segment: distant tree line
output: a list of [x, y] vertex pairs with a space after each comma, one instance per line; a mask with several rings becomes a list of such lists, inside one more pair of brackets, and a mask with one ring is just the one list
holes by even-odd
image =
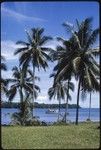
[[[36, 108], [58, 108], [58, 104], [50, 104], [40, 103], [40, 104], [36, 102], [35, 102], [33, 107]], [[1, 104], [1, 108], [20, 108], [20, 103], [16, 102], [8, 103], [10, 102], [4, 102]], [[68, 104], [68, 108], [76, 108], [77, 107], [76, 104]], [[65, 105], [65, 103], [61, 104], [60, 103], [60, 108], [65, 108], [66, 103]], [[80, 105], [79, 108], [81, 108]]]

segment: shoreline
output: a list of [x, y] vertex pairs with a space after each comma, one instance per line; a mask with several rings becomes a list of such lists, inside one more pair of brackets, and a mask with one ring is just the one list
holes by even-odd
[[[65, 122], [47, 122], [43, 121], [48, 125], [39, 125], [33, 126], [35, 125], [28, 125], [23, 127], [33, 127], [46, 126], [50, 126], [63, 125], [68, 125], [66, 126], [71, 125], [75, 125], [75, 122], [63, 123]], [[81, 121], [77, 123], [79, 124], [77, 125], [82, 124], [90, 124], [94, 123], [95, 124], [100, 124], [100, 121]], [[12, 126], [10, 127], [15, 126], [16, 127], [17, 126], [21, 126], [23, 125], [19, 125], [7, 124], [9, 125], [5, 124], [1, 124], [1, 127], [7, 127]]]

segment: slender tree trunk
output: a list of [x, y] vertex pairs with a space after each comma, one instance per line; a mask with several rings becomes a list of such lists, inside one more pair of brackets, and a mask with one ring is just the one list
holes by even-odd
[[20, 97], [20, 101], [22, 107], [23, 102], [23, 98], [22, 87], [20, 87], [19, 91]]
[[35, 67], [33, 63], [33, 94], [32, 98], [32, 102], [31, 106], [32, 104], [31, 109], [31, 115], [33, 119], [33, 113], [34, 101], [34, 95], [35, 83]]
[[90, 96], [89, 107], [89, 114], [88, 118], [90, 121], [90, 117], [91, 105], [91, 93], [90, 91]]
[[76, 115], [76, 120], [75, 124], [78, 125], [78, 121], [79, 111], [79, 99], [80, 89], [81, 77], [79, 79], [78, 87], [77, 98], [77, 102]]
[[21, 125], [23, 125], [23, 95], [22, 88], [21, 86], [19, 90], [20, 98], [20, 107], [21, 119]]
[[60, 118], [60, 116], [59, 118], [60, 114], [60, 110], [61, 100], [59, 98], [59, 105], [58, 116], [58, 122]]
[[68, 113], [67, 115], [68, 111], [68, 105], [69, 93], [69, 81], [68, 79], [68, 83], [67, 94], [66, 104], [65, 115], [65, 124], [67, 121], [67, 117]]

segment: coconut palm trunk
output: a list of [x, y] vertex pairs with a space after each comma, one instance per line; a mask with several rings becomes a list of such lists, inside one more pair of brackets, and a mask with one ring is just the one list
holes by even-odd
[[65, 113], [65, 124], [67, 121], [68, 109], [68, 105], [69, 93], [69, 81], [68, 79], [68, 83], [67, 94], [66, 104]]
[[34, 104], [34, 100], [35, 94], [34, 96], [35, 92], [34, 94], [35, 84], [35, 67], [33, 63], [33, 94], [32, 98], [31, 111], [31, 116], [33, 119], [33, 110]]
[[60, 116], [59, 118], [60, 114], [60, 110], [61, 100], [59, 98], [59, 104], [58, 115], [58, 122], [60, 118]]
[[75, 124], [78, 125], [78, 121], [79, 111], [79, 101], [80, 89], [81, 77], [79, 79], [78, 87], [77, 98], [77, 102], [76, 115], [76, 120]]
[[23, 97], [22, 88], [21, 86], [19, 89], [20, 101], [22, 106], [23, 101]]
[[[23, 96], [22, 87], [19, 88], [20, 101], [20, 110], [22, 110], [23, 106]], [[21, 121], [21, 125], [24, 125], [24, 123], [22, 119]], [[22, 112], [21, 112], [22, 114], [24, 113]]]
[[90, 96], [89, 107], [89, 114], [88, 119], [90, 120], [91, 108], [91, 93], [90, 91]]

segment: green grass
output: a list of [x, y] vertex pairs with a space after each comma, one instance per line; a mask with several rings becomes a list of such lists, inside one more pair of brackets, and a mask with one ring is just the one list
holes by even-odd
[[47, 126], [41, 127], [43, 126], [37, 127], [24, 127], [16, 126], [2, 127], [2, 148], [5, 149], [45, 149], [62, 149], [75, 148], [73, 149], [80, 148], [99, 148], [100, 138], [100, 130], [96, 128], [100, 125], [97, 123], [80, 123], [78, 126], [74, 125], [73, 124], [64, 126], [65, 125], [57, 126], [51, 126], [45, 127]]

